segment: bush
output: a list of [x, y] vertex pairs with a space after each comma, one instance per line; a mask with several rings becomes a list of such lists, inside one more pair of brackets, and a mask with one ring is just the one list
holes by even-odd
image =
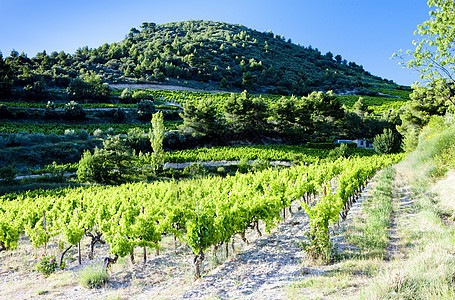
[[122, 92], [120, 96], [121, 99], [129, 102], [132, 98], [133, 100], [133, 95], [129, 89], [125, 88]]
[[143, 121], [149, 122], [152, 118], [152, 117], [156, 110], [155, 107], [154, 102], [150, 100], [141, 100], [137, 105], [137, 119]]
[[183, 173], [185, 175], [191, 175], [195, 176], [200, 175], [204, 175], [206, 172], [204, 166], [198, 163], [193, 163], [186, 167], [184, 168]]
[[80, 182], [101, 183], [110, 183], [117, 182], [126, 176], [135, 173], [132, 167], [134, 159], [133, 150], [127, 146], [127, 142], [118, 136], [111, 136], [103, 142], [103, 148], [95, 148], [93, 154], [88, 151], [85, 151], [79, 163], [77, 173]]
[[327, 158], [327, 160], [334, 161], [342, 157], [347, 157], [350, 155], [348, 145], [347, 143], [343, 143], [338, 147], [329, 151]]
[[104, 264], [102, 261], [91, 261], [83, 265], [75, 274], [78, 281], [81, 285], [87, 288], [96, 288], [104, 286], [107, 281], [108, 281], [109, 277]]
[[65, 105], [64, 110], [64, 114], [65, 118], [70, 120], [83, 119], [85, 118], [85, 112], [80, 104], [74, 101], [71, 101]]
[[93, 136], [97, 137], [98, 138], [103, 138], [104, 136], [104, 134], [102, 130], [101, 129], [97, 129], [93, 132]]
[[27, 146], [32, 144], [32, 142], [28, 134], [20, 133], [16, 133], [18, 134], [12, 134], [8, 136], [7, 146], [11, 147], [20, 146]]
[[1, 167], [0, 170], [0, 183], [2, 184], [6, 184], [8, 185], [14, 182], [14, 178], [16, 177], [17, 173], [17, 172], [14, 167], [10, 166], [6, 167]]
[[87, 140], [89, 136], [89, 133], [85, 130], [81, 130], [78, 134], [79, 139], [83, 140]]
[[36, 269], [46, 277], [47, 277], [54, 272], [55, 272], [58, 267], [58, 265], [55, 257], [53, 256], [45, 256], [44, 253], [40, 259], [40, 262], [36, 265]]
[[383, 133], [378, 135], [374, 138], [373, 144], [374, 150], [380, 154], [387, 154], [396, 153], [400, 151], [400, 147], [401, 142], [396, 132], [395, 134], [391, 129], [384, 129]]
[[113, 136], [114, 134], [114, 129], [111, 127], [110, 127], [106, 130], [106, 134], [110, 136]]
[[75, 130], [71, 129], [66, 129], [64, 132], [65, 137], [68, 139], [72, 140], [77, 138], [77, 134]]
[[132, 95], [132, 98], [136, 100], [142, 100], [146, 99], [150, 100], [151, 98], [151, 96], [147, 93], [145, 91], [139, 90], [135, 90]]

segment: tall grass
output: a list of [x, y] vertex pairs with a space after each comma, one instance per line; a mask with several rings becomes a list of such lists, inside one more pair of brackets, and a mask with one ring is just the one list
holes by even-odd
[[362, 256], [379, 257], [383, 256], [389, 243], [389, 228], [393, 211], [393, 205], [392, 184], [395, 174], [393, 167], [388, 167], [382, 171], [378, 178], [377, 183], [373, 191], [372, 196], [367, 198], [363, 205], [363, 210], [364, 214], [361, 218], [356, 220], [351, 232], [347, 236], [349, 241], [360, 248]]
[[[411, 212], [408, 216], [401, 219], [399, 229], [401, 233], [403, 243], [406, 247], [407, 259], [395, 261], [387, 270], [377, 277], [371, 285], [361, 293], [361, 298], [366, 299], [455, 299], [455, 227], [451, 222], [446, 222], [445, 217], [454, 213], [438, 202], [440, 198], [450, 198], [453, 203], [453, 194], [448, 194], [452, 190], [439, 187], [438, 192], [443, 194], [437, 195], [432, 193], [432, 181], [440, 178], [455, 166], [455, 124], [453, 115], [449, 114], [443, 117], [433, 117], [428, 126], [424, 128], [419, 138], [419, 143], [416, 149], [403, 164], [404, 172], [414, 173], [410, 179], [412, 194], [408, 200], [413, 200]], [[454, 185], [454, 179], [444, 184]]]
[[444, 116], [433, 116], [427, 126], [421, 132], [416, 150], [410, 154], [408, 160], [411, 164], [413, 168], [424, 171], [424, 175], [434, 178], [437, 178], [445, 175], [448, 170], [455, 167], [455, 118], [453, 113], [449, 113]]

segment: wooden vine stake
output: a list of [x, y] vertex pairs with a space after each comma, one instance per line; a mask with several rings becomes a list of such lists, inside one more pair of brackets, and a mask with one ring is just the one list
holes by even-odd
[[[143, 249], [143, 262], [146, 263], [147, 259], [146, 247], [144, 244]], [[141, 213], [144, 214], [145, 208], [144, 210], [144, 206], [142, 206], [141, 209]]]
[[[43, 211], [43, 228], [45, 232], [46, 230], [46, 215], [44, 209]], [[45, 240], [44, 245], [45, 250], [44, 248], [44, 251], [46, 257], [47, 255], [47, 243]]]

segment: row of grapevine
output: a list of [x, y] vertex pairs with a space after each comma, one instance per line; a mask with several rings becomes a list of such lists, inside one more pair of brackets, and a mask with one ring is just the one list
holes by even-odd
[[[193, 250], [196, 272], [207, 248], [227, 243], [235, 234], [243, 235], [248, 228], [253, 227], [261, 220], [269, 231], [280, 218], [280, 212], [297, 199], [308, 199], [309, 195], [317, 193], [320, 188], [337, 176], [341, 178], [351, 178], [345, 174], [357, 166], [365, 166], [369, 170], [364, 174], [371, 175], [372, 170], [392, 162], [396, 156], [372, 156], [361, 158], [347, 159], [280, 170], [269, 169], [261, 172], [228, 176], [226, 178], [214, 177], [181, 181], [124, 184], [119, 186], [97, 186], [49, 191], [38, 191], [14, 195], [3, 196], [0, 200], [0, 250], [14, 249], [17, 245], [20, 234], [24, 231], [35, 247], [46, 246], [52, 236], [61, 235], [70, 246], [76, 246], [84, 235], [92, 238], [91, 246], [102, 238], [109, 243], [110, 250], [114, 257], [107, 260], [115, 262], [118, 258], [133, 253], [134, 247], [159, 247], [162, 235], [171, 233], [187, 243]], [[315, 207], [306, 206], [309, 212], [316, 211], [322, 202], [339, 210], [340, 205], [338, 201], [332, 202], [323, 197]]]
[[[115, 103], [116, 104], [110, 103], [84, 103], [79, 105], [84, 109], [89, 109], [120, 108], [133, 109], [137, 108], [137, 104]], [[4, 105], [11, 108], [23, 108], [40, 109], [44, 109], [47, 107], [47, 103], [25, 102], [0, 102], [0, 105]], [[181, 110], [180, 106], [158, 104], [154, 107], [158, 109], [175, 110]], [[54, 103], [54, 107], [57, 109], [64, 109], [66, 103]]]
[[[77, 132], [84, 130], [91, 133], [98, 129], [105, 131], [110, 128], [114, 129], [114, 134], [126, 134], [131, 128], [140, 128], [147, 132], [151, 129], [151, 124], [124, 123], [122, 124], [117, 123], [93, 124], [73, 124], [51, 123], [36, 123], [14, 122], [2, 122], [0, 125], [0, 133], [33, 133], [50, 134], [63, 135], [66, 130], [74, 130]], [[176, 129], [183, 122], [179, 121], [165, 121], [164, 123], [166, 131]]]
[[320, 200], [313, 206], [304, 203], [304, 207], [310, 218], [310, 243], [306, 245], [307, 251], [315, 258], [327, 261], [330, 259], [332, 246], [329, 234], [329, 225], [337, 222], [340, 217], [345, 219], [349, 210], [353, 204], [358, 198], [362, 189], [377, 170], [381, 169], [393, 163], [396, 163], [403, 158], [403, 154], [397, 154], [392, 156], [382, 157], [378, 160], [377, 157], [363, 158], [355, 158], [351, 159], [348, 167], [344, 168], [337, 178], [337, 183], [335, 188], [328, 184], [323, 184], [320, 191], [321, 195]]
[[[312, 163], [321, 158], [327, 157], [330, 149], [309, 148], [301, 145], [257, 145], [253, 146], [237, 146], [221, 147], [203, 148], [180, 150], [171, 152], [166, 154], [166, 161], [173, 163], [195, 162], [218, 161], [226, 160], [231, 161], [243, 159], [253, 160], [301, 162]], [[367, 156], [373, 154], [372, 150], [360, 149], [354, 149], [355, 154], [361, 156]]]

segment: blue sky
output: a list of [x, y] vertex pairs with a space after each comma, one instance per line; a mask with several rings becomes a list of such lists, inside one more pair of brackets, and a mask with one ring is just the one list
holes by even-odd
[[295, 43], [319, 49], [324, 54], [328, 51], [361, 65], [373, 74], [392, 80], [399, 84], [410, 85], [419, 78], [415, 71], [404, 69], [398, 65], [398, 59], [390, 59], [393, 53], [401, 49], [412, 49], [412, 40], [417, 38], [413, 34], [417, 26], [429, 18], [428, 14], [429, 10], [425, 0], [324, 0], [238, 1], [174, 0], [170, 1], [138, 0], [121, 1], [113, 0], [70, 1], [58, 0], [0, 0], [0, 49], [5, 57], [14, 49], [31, 57], [44, 50], [48, 52], [59, 51], [74, 53], [77, 48], [85, 46], [97, 47], [103, 44], [121, 41], [133, 26], [137, 28], [144, 22], [153, 22], [160, 24], [176, 21], [201, 19], [240, 24], [261, 31], [271, 31], [291, 39]]

